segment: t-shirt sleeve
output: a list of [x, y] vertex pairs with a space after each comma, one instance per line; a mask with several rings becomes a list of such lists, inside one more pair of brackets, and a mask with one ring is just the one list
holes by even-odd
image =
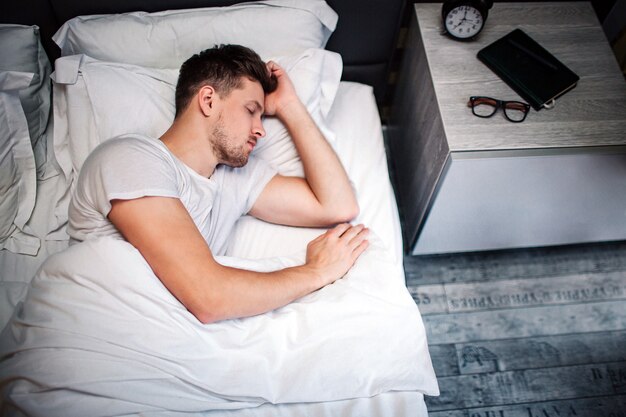
[[233, 199], [234, 205], [239, 211], [239, 215], [247, 214], [252, 208], [258, 197], [269, 182], [277, 173], [276, 169], [265, 161], [254, 157], [250, 157], [247, 164], [243, 167], [238, 168], [222, 167], [225, 171], [223, 189], [228, 190], [228, 195]]
[[133, 138], [111, 139], [101, 145], [92, 152], [83, 165], [77, 186], [75, 198], [82, 200], [83, 204], [91, 207], [106, 217], [111, 209], [111, 201], [117, 199], [128, 200], [147, 196], [180, 197], [177, 182], [177, 174], [170, 157], [157, 146], [147, 143], [143, 139]]
[[270, 181], [277, 173], [276, 169], [263, 160], [251, 158], [252, 163], [250, 167], [253, 171], [249, 177], [251, 179], [249, 187], [249, 191], [244, 206], [244, 214], [247, 214], [252, 208], [257, 199]]

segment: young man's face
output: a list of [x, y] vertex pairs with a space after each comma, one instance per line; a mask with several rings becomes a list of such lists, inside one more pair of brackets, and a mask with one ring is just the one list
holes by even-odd
[[234, 89], [225, 97], [220, 97], [218, 117], [213, 129], [211, 140], [214, 152], [220, 163], [234, 167], [241, 167], [245, 165], [258, 139], [264, 136], [265, 132], [262, 124], [263, 106], [265, 95], [260, 83], [243, 78], [241, 88]]

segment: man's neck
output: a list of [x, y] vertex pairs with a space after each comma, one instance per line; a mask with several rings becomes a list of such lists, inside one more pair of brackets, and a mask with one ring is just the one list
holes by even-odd
[[172, 125], [160, 138], [173, 155], [200, 175], [209, 178], [213, 173], [218, 163], [218, 161], [213, 152], [209, 141], [205, 136], [204, 129], [207, 129], [197, 121], [189, 120], [183, 120], [184, 114], [174, 121]]

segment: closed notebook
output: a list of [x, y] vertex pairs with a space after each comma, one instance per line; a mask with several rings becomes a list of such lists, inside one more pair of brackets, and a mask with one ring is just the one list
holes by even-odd
[[482, 49], [478, 52], [477, 57], [502, 79], [536, 110], [552, 107], [556, 98], [576, 86], [579, 79], [577, 75], [550, 53], [520, 29], [515, 30]]

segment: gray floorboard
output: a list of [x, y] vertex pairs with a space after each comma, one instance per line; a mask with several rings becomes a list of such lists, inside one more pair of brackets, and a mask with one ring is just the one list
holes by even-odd
[[592, 244], [473, 253], [405, 257], [407, 286], [424, 317], [433, 362], [441, 388], [441, 397], [426, 397], [431, 417], [438, 417], [626, 417], [626, 241]]

